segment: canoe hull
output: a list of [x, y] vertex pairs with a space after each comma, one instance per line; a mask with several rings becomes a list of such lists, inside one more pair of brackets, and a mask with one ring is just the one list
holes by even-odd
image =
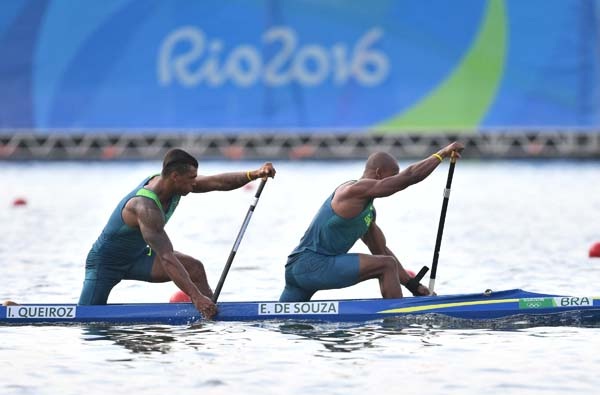
[[[280, 320], [345, 322], [361, 322], [396, 317], [404, 317], [428, 314], [436, 314], [458, 319], [477, 320], [492, 320], [515, 316], [543, 316], [572, 312], [591, 319], [596, 318], [600, 321], [600, 297], [579, 297], [532, 293], [518, 289], [495, 292], [425, 297], [411, 297], [396, 299], [331, 300], [291, 303], [267, 302], [223, 302], [218, 304], [219, 313], [214, 319], [220, 321], [247, 321]], [[191, 303], [139, 303], [135, 304], [112, 304], [100, 306], [79, 306], [72, 304], [30, 304], [0, 307], [0, 325], [17, 324], [63, 324], [67, 323], [154, 324], [185, 325], [198, 321], [202, 318]]]

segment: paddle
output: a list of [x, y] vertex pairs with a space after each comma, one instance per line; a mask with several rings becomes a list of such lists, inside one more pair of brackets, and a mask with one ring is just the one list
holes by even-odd
[[444, 195], [436, 240], [431, 271], [430, 277], [429, 288], [430, 292], [433, 293], [434, 289], [441, 243], [446, 214], [450, 193], [454, 170], [456, 162], [456, 158], [454, 152], [452, 152], [449, 170]]
[[260, 196], [265, 185], [267, 181], [266, 177], [262, 179], [262, 180], [254, 197], [254, 199], [250, 206], [237, 237], [234, 244], [217, 286], [213, 294], [212, 301], [216, 303], [222, 289], [225, 280], [231, 266], [236, 253], [249, 222], [252, 215], [257, 204]]

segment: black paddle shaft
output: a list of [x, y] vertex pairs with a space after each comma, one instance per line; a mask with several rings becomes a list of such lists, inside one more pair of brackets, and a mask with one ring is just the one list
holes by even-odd
[[444, 192], [444, 197], [441, 212], [435, 246], [434, 251], [431, 273], [430, 274], [430, 291], [433, 292], [433, 289], [437, 272], [438, 261], [445, 220], [449, 199], [450, 194], [453, 175], [456, 163], [456, 157], [452, 154], [446, 185]]
[[219, 296], [228, 273], [241, 241], [261, 194], [266, 184], [267, 178], [263, 178], [257, 190], [252, 203], [250, 206], [242, 225], [229, 256], [217, 286], [213, 294], [212, 300], [215, 304], [217, 301]]

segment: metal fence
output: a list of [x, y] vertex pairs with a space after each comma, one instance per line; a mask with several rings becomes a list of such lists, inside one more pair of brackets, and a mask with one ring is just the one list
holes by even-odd
[[186, 150], [198, 158], [247, 160], [260, 159], [347, 159], [364, 158], [374, 151], [385, 151], [400, 159], [422, 158], [455, 140], [463, 142], [466, 147], [463, 158], [493, 158], [497, 159], [534, 158], [574, 158], [587, 159], [600, 158], [600, 131], [547, 130], [541, 131], [523, 131], [516, 133], [512, 130], [498, 130], [467, 134], [453, 131], [432, 133], [377, 134], [367, 133], [363, 134], [339, 132], [312, 134], [296, 134], [271, 132], [267, 133], [242, 133], [238, 134], [211, 132], [198, 132], [188, 131], [177, 133], [116, 131], [92, 133], [60, 132], [45, 133], [19, 130], [0, 132], [0, 160], [144, 160], [161, 158], [168, 149], [178, 147]]

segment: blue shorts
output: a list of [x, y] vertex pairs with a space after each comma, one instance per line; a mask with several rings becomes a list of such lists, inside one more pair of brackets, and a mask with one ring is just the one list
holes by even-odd
[[359, 283], [359, 254], [353, 253], [334, 256], [323, 255], [307, 250], [304, 251], [288, 258], [285, 271], [286, 284], [279, 300], [281, 302], [300, 302], [310, 300], [314, 293], [319, 290], [334, 289], [344, 288]]
[[118, 263], [113, 260], [106, 259], [102, 259], [90, 253], [86, 261], [85, 278], [78, 305], [97, 305], [106, 304], [112, 288], [122, 280], [135, 280], [151, 282], [151, 273], [153, 264], [156, 256], [153, 250], [149, 255], [147, 250], [143, 253], [125, 262]]

